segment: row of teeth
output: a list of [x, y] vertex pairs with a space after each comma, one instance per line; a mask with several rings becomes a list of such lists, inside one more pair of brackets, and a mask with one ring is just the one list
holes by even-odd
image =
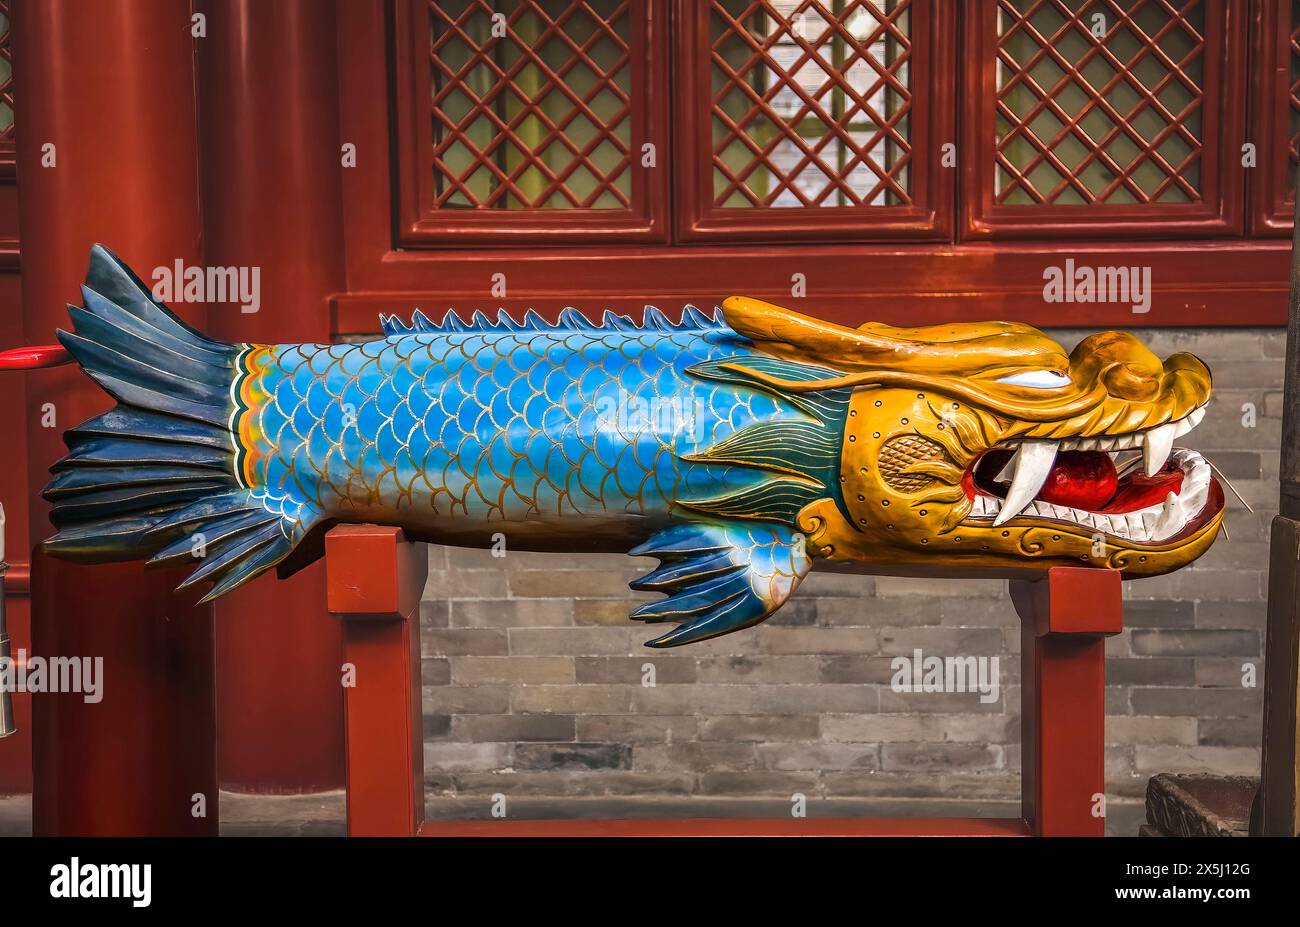
[[[1200, 407], [1181, 419], [1147, 430], [1114, 437], [1100, 437], [1068, 439], [1057, 442], [1060, 450], [1087, 450], [1112, 451], [1143, 448], [1145, 458], [1145, 448], [1153, 445], [1148, 437], [1157, 441], [1167, 433], [1171, 447], [1173, 441], [1189, 432], [1198, 425], [1204, 417], [1206, 411], [1205, 407]], [[1159, 470], [1159, 463], [1154, 471], [1149, 471], [1147, 475], [1152, 475]]]
[[[1128, 513], [1101, 514], [1040, 501], [1032, 501], [1023, 509], [1023, 513], [1035, 517], [1069, 522], [1090, 529], [1141, 543], [1156, 543], [1175, 536], [1199, 513], [1206, 503], [1211, 472], [1208, 462], [1194, 451], [1180, 448], [1172, 451], [1171, 459], [1185, 472], [1180, 494], [1168, 493], [1164, 502]], [[978, 519], [994, 517], [996, 524], [1002, 524], [997, 518], [1005, 509], [1002, 499], [977, 493], [969, 518]]]
[[1057, 452], [1061, 450], [1089, 450], [1112, 451], [1141, 448], [1144, 471], [1147, 476], [1155, 476], [1168, 460], [1175, 439], [1191, 431], [1204, 418], [1205, 408], [1200, 407], [1181, 419], [1149, 429], [1120, 436], [1071, 439], [1059, 441], [1029, 439], [1017, 443], [1012, 458], [994, 480], [1009, 482], [1006, 498], [1001, 501], [993, 525], [1000, 526], [1025, 511], [1034, 501], [1052, 468]]

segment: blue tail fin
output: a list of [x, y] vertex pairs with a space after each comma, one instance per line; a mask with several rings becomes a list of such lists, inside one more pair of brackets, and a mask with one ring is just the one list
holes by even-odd
[[92, 250], [81, 307], [68, 307], [75, 332], [58, 331], [58, 338], [91, 377], [118, 401], [118, 406], [65, 433], [69, 454], [51, 468], [53, 478], [44, 491], [57, 534], [45, 543], [51, 554], [88, 563], [150, 558], [150, 565], [196, 562], [197, 568], [182, 586], [205, 580], [215, 583], [205, 600], [228, 591], [285, 559], [308, 530], [301, 522], [287, 523], [279, 512], [270, 512], [241, 481], [236, 467], [236, 443], [231, 432], [232, 385], [240, 376], [240, 358], [247, 345], [216, 342], [191, 328], [152, 297], [147, 287], [108, 250], [97, 244]]

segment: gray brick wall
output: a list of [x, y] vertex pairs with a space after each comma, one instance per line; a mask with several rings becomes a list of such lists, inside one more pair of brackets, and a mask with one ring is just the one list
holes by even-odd
[[[643, 598], [625, 584], [655, 562], [616, 554], [578, 556], [433, 548], [423, 616], [425, 758], [431, 814], [484, 815], [494, 793], [546, 814], [575, 815], [594, 802], [606, 813], [634, 813], [650, 805], [676, 813], [780, 813], [796, 791], [813, 803], [851, 802], [879, 813], [1006, 811], [1019, 799], [1018, 624], [1000, 581], [943, 581], [813, 574], [779, 616], [758, 628], [665, 653], [642, 648], [652, 629], [627, 621], [628, 610]], [[1252, 515], [1230, 496], [1229, 535], [1191, 568], [1174, 575], [1126, 584], [1126, 630], [1108, 645], [1108, 789], [1114, 806], [1129, 805], [1127, 831], [1148, 777], [1159, 770], [1257, 774], [1268, 526], [1276, 508], [1284, 334], [1280, 329], [1137, 331], [1160, 356], [1186, 349], [1206, 359], [1216, 375], [1213, 408], [1187, 444], [1207, 453], [1255, 509]], [[999, 656], [1002, 689], [998, 702], [984, 705], [977, 694], [900, 694], [890, 690], [890, 658], [916, 649], [935, 655]], [[1256, 667], [1256, 688], [1243, 687], [1244, 664]], [[645, 664], [654, 664], [656, 686], [642, 685]], [[1057, 331], [1068, 347], [1085, 333]], [[1255, 410], [1254, 428], [1242, 424], [1248, 405]]]

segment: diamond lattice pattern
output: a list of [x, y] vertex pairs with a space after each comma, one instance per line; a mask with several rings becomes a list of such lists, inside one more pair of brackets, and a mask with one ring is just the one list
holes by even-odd
[[910, 205], [911, 36], [909, 0], [711, 0], [710, 25], [713, 207], [727, 208]]
[[[1290, 59], [1290, 87], [1288, 96], [1290, 123], [1290, 139], [1289, 148], [1290, 158], [1293, 165], [1300, 161], [1300, 0], [1293, 0], [1291, 7], [1291, 29], [1289, 37]], [[1294, 198], [1294, 171], [1288, 170], [1288, 182], [1292, 187], [1291, 197]]]
[[627, 209], [632, 195], [630, 72], [630, 20], [638, 5], [630, 0], [434, 0], [430, 2], [434, 208], [519, 209]]
[[1009, 205], [1166, 204], [1200, 200], [1205, 13], [1201, 0], [999, 0], [997, 82], [996, 203]]
[[6, 0], [0, 0], [0, 143], [12, 143], [14, 128], [14, 123], [11, 39], [9, 12], [10, 3]]

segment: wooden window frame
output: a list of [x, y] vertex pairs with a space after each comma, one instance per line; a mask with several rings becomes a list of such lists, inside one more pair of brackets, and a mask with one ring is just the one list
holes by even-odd
[[[1296, 169], [1290, 158], [1290, 104], [1292, 64], [1291, 35], [1296, 23], [1291, 22], [1289, 0], [1256, 0], [1252, 3], [1251, 44], [1252, 57], [1250, 139], [1256, 146], [1257, 166], [1248, 172], [1249, 192], [1249, 232], [1255, 237], [1285, 237], [1291, 235], [1295, 208], [1291, 174]], [[1276, 104], [1285, 100], [1285, 108]]]
[[631, 81], [630, 144], [631, 206], [625, 209], [579, 209], [441, 210], [433, 208], [433, 182], [430, 155], [434, 146], [428, 96], [419, 92], [418, 68], [429, 66], [428, 0], [399, 0], [392, 6], [394, 62], [394, 127], [398, 165], [397, 206], [398, 243], [410, 247], [568, 243], [615, 240], [627, 242], [667, 241], [669, 221], [669, 172], [666, 166], [641, 167], [640, 151], [646, 142], [656, 143], [664, 152], [669, 151], [669, 65], [667, 0], [629, 0], [630, 47], [628, 68]]
[[[447, 310], [506, 309], [518, 315], [530, 308], [552, 319], [567, 305], [598, 312], [606, 308], [637, 315], [649, 303], [674, 315], [688, 302], [708, 308], [730, 294], [753, 295], [837, 323], [855, 326], [870, 321], [914, 325], [987, 318], [1015, 319], [1043, 327], [1234, 326], [1285, 325], [1290, 243], [1280, 239], [1151, 241], [1079, 239], [932, 242], [904, 241], [881, 244], [822, 242], [706, 242], [683, 245], [599, 241], [523, 248], [491, 243], [454, 248], [406, 247], [399, 242], [394, 217], [397, 183], [391, 109], [375, 101], [391, 99], [393, 49], [387, 2], [339, 4], [339, 139], [358, 144], [357, 166], [342, 170], [344, 285], [330, 300], [336, 336], [374, 335], [379, 312], [406, 314], [418, 307], [435, 316]], [[1152, 311], [1139, 315], [1119, 304], [1048, 305], [1042, 300], [1043, 267], [1068, 258], [1080, 265], [1148, 265], [1154, 267]], [[805, 274], [807, 298], [791, 298], [791, 270]], [[492, 295], [493, 275], [507, 274], [508, 296]]]
[[954, 60], [955, 8], [952, 0], [914, 0], [909, 14], [912, 38], [911, 79], [912, 206], [892, 206], [768, 208], [721, 208], [713, 207], [712, 67], [709, 60], [711, 3], [701, 0], [674, 0], [674, 73], [674, 127], [676, 131], [676, 230], [678, 241], [790, 241], [951, 240], [953, 225], [954, 169], [941, 167], [941, 145], [955, 139]]
[[[11, 126], [11, 131], [5, 136], [0, 138], [0, 177], [12, 182], [16, 175], [15, 167], [16, 159], [16, 143], [14, 133]], [[12, 41], [12, 0], [0, 0], [0, 12], [7, 17], [7, 31], [3, 37], [4, 56], [11, 59]], [[11, 69], [11, 75], [7, 88], [12, 95], [13, 79]]]
[[960, 232], [961, 240], [1028, 238], [1186, 239], [1244, 235], [1244, 183], [1239, 146], [1244, 140], [1244, 105], [1221, 106], [1223, 100], [1244, 101], [1246, 90], [1246, 48], [1248, 3], [1223, 0], [1205, 0], [1204, 96], [1202, 106], [1202, 121], [1201, 202], [1160, 205], [1090, 205], [1086, 206], [994, 205], [996, 125], [996, 71], [998, 2], [992, 1], [965, 6], [965, 107], [963, 111], [962, 178]]

